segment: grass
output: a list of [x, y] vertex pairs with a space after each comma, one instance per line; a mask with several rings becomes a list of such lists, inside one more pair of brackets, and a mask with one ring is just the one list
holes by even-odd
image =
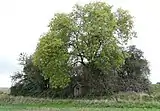
[[[66, 100], [58, 99], [53, 99], [55, 100], [50, 99], [36, 98], [26, 97], [18, 96], [20, 97], [9, 96], [8, 94], [4, 93], [0, 94], [0, 111], [160, 111], [160, 100], [159, 91], [156, 92], [158, 93], [154, 95], [156, 96], [151, 96], [151, 97], [145, 94], [131, 93], [119, 93], [118, 95], [114, 95], [113, 97], [109, 99], [97, 100], [82, 100], [64, 99]], [[118, 97], [119, 101], [120, 102], [115, 101], [114, 96]], [[159, 90], [158, 86], [155, 87]]]
[[64, 107], [66, 108], [62, 107], [61, 108], [51, 107], [39, 107], [38, 105], [36, 106], [37, 105], [32, 106], [28, 105], [7, 105], [3, 106], [0, 106], [0, 111], [159, 111], [160, 109], [152, 108], [116, 108], [112, 107], [106, 108], [94, 108], [80, 107], [82, 108], [78, 107], [80, 108], [72, 107]]
[[111, 108], [113, 107], [109, 108], [80, 108], [72, 107], [64, 108], [62, 107], [63, 108], [58, 108], [44, 107], [34, 106], [30, 107], [32, 106], [22, 105], [17, 106], [19, 105], [14, 106], [12, 105], [8, 105], [6, 106], [0, 106], [0, 111], [159, 111], [160, 109], [152, 108]]
[[149, 102], [127, 101], [129, 102], [125, 101], [118, 102], [114, 101], [98, 100], [56, 100], [44, 99], [20, 97], [12, 97], [11, 96], [10, 101], [3, 101], [7, 99], [6, 98], [2, 99], [0, 103], [0, 111], [160, 111], [160, 102], [154, 102], [156, 101]]
[[75, 108], [61, 109], [49, 109], [45, 108], [47, 109], [43, 108], [44, 109], [34, 109], [29, 111], [159, 111], [159, 109], [149, 109], [135, 108], [81, 108], [79, 109]]
[[1, 97], [0, 98], [0, 104], [1, 106], [13, 104], [16, 106], [16, 105], [20, 105], [22, 106], [27, 105], [27, 107], [32, 106], [44, 107], [53, 108], [67, 108], [74, 107], [79, 108], [83, 107], [88, 108], [106, 108], [110, 107], [117, 108], [150, 108], [155, 108], [160, 109], [160, 102], [158, 101], [131, 101], [122, 100], [118, 102], [117, 102], [113, 100], [70, 100], [72, 99], [60, 100], [42, 99], [26, 97], [15, 97], [4, 95]]

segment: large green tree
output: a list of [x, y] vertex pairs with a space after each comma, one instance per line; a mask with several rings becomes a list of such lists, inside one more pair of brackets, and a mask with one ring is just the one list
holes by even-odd
[[72, 69], [77, 66], [82, 65], [85, 67], [90, 67], [91, 72], [94, 72], [91, 70], [95, 67], [103, 72], [103, 74], [107, 74], [111, 71], [120, 67], [123, 63], [126, 55], [122, 50], [123, 46], [127, 44], [129, 39], [136, 37], [136, 33], [133, 30], [133, 25], [132, 16], [125, 10], [119, 8], [116, 12], [113, 12], [111, 6], [105, 3], [101, 2], [93, 2], [95, 3], [90, 3], [83, 6], [75, 5], [71, 13], [67, 14], [61, 13], [55, 14], [54, 18], [51, 21], [49, 25], [49, 31], [41, 37], [37, 46], [36, 50], [34, 54], [34, 64], [39, 67], [42, 71], [45, 78], [50, 80], [50, 84], [54, 87], [65, 87], [70, 81], [71, 76], [73, 76]]

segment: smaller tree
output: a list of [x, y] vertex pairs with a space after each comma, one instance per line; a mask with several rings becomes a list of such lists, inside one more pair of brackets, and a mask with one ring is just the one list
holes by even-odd
[[137, 92], [148, 91], [150, 86], [150, 82], [148, 76], [149, 78], [150, 72], [149, 65], [147, 60], [144, 58], [143, 53], [141, 50], [136, 48], [136, 46], [132, 45], [133, 46], [129, 46], [126, 51], [130, 56], [125, 59], [125, 63], [122, 67], [119, 73], [119, 82], [118, 84], [122, 87], [120, 87], [121, 89], [119, 90], [126, 91], [135, 91]]
[[13, 76], [11, 76], [13, 84], [13, 86], [11, 88], [11, 95], [19, 95], [28, 96], [32, 96], [38, 93], [40, 93], [45, 90], [48, 89], [49, 85], [49, 84], [48, 80], [44, 80], [44, 77], [40, 74], [42, 73], [39, 69], [38, 67], [34, 66], [32, 60], [32, 56], [27, 56], [27, 54], [23, 53], [21, 53], [19, 59], [18, 59], [20, 63], [20, 64], [22, 67], [23, 68], [22, 71], [16, 72], [15, 73]]

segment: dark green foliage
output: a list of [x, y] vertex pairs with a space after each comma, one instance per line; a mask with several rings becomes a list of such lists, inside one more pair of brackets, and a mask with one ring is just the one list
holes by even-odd
[[138, 49], [134, 46], [129, 46], [126, 51], [129, 55], [130, 56], [125, 59], [125, 64], [123, 65], [121, 69], [118, 73], [119, 73], [118, 76], [119, 83], [121, 87], [121, 91], [127, 91], [144, 92], [149, 91], [151, 83], [150, 82], [148, 76], [149, 78], [150, 72], [149, 65], [147, 60], [144, 58], [143, 53], [140, 49]]
[[[60, 98], [64, 98], [73, 97], [73, 91], [74, 87], [73, 86], [78, 83], [83, 84], [87, 89], [84, 94], [83, 97], [95, 97], [111, 95], [115, 93], [122, 92], [132, 91], [137, 92], [147, 92], [147, 94], [150, 90], [150, 85], [151, 85], [149, 80], [148, 77], [150, 73], [149, 72], [148, 63], [146, 59], [144, 59], [143, 54], [141, 51], [134, 46], [130, 46], [125, 52], [129, 54], [129, 56], [125, 59], [125, 63], [118, 71], [114, 70], [112, 71], [114, 72], [104, 72], [93, 64], [86, 64], [86, 66], [76, 66], [72, 72], [73, 74], [71, 81], [68, 86], [62, 89], [60, 88], [54, 88], [50, 87], [49, 79], [45, 80], [41, 73], [41, 72], [32, 62], [32, 57], [23, 55], [23, 58], [25, 57], [26, 58], [22, 60], [22, 54], [20, 58], [21, 62], [21, 65], [23, 65], [23, 69], [22, 73], [18, 72], [11, 78], [13, 79], [15, 83], [11, 88], [11, 95], [16, 95], [16, 96], [20, 95], [24, 96], [41, 97]], [[106, 73], [108, 74], [103, 74]]]
[[44, 78], [41, 73], [42, 73], [39, 69], [39, 68], [34, 65], [33, 66], [32, 60], [32, 56], [28, 56], [24, 54], [21, 54], [19, 60], [20, 61], [20, 65], [22, 65], [23, 69], [21, 72], [16, 72], [14, 76], [12, 76], [13, 86], [9, 89], [11, 90], [10, 94], [16, 96], [25, 96], [40, 97], [59, 98], [65, 98], [69, 96], [72, 96], [73, 92], [71, 92], [70, 86], [67, 87], [62, 90], [63, 89], [55, 89], [51, 87], [50, 88], [49, 80]]
[[21, 54], [19, 59], [20, 63], [20, 66], [21, 64], [23, 68], [21, 72], [16, 72], [14, 76], [12, 76], [12, 80], [14, 85], [11, 88], [11, 94], [14, 95], [33, 96], [36, 95], [41, 92], [49, 88], [48, 80], [45, 80], [43, 76], [41, 75], [41, 71], [35, 66], [33, 65], [32, 60], [32, 56], [28, 56], [25, 54]]

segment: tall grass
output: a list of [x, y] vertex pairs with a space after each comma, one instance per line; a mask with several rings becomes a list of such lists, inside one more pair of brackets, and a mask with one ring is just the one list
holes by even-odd
[[[61, 107], [86, 107], [101, 108], [105, 108], [109, 107], [120, 108], [155, 108], [160, 109], [160, 100], [155, 97], [152, 97], [145, 94], [140, 94], [142, 95], [135, 93], [120, 93], [107, 99], [99, 100], [78, 100], [68, 99], [64, 100], [56, 99], [49, 99], [25, 97], [20, 96], [18, 97], [10, 96], [6, 94], [1, 94], [0, 97], [0, 105], [8, 105], [12, 104], [17, 105], [27, 105], [31, 106], [46, 107], [44, 106], [51, 107]], [[118, 101], [115, 101], [114, 97], [118, 98]]]

